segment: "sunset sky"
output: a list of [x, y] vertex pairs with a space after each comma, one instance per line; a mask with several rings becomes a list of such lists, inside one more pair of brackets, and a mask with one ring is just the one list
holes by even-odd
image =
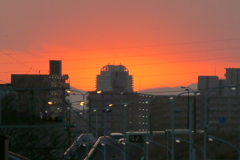
[[10, 74], [40, 74], [49, 74], [49, 60], [62, 60], [63, 68], [63, 74], [69, 74], [71, 86], [88, 91], [95, 90], [96, 76], [104, 65], [111, 64], [117, 65], [121, 64], [126, 66], [134, 79], [134, 91], [151, 88], [185, 86], [196, 83], [199, 75], [216, 75], [224, 79], [225, 68], [240, 68], [240, 0], [203, 0], [199, 1], [187, 0], [176, 1], [172, 0], [54, 0], [7, 0], [0, 2], [0, 77], [1, 83], [10, 83]]

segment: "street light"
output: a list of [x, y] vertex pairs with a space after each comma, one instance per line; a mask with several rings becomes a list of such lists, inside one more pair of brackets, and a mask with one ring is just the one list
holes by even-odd
[[186, 89], [184, 90], [188, 92], [188, 98], [187, 102], [188, 100], [187, 107], [187, 114], [188, 112], [187, 117], [188, 115], [187, 122], [187, 129], [189, 129], [189, 116], [190, 108], [189, 104], [190, 106], [189, 99], [189, 94], [190, 90], [194, 91], [192, 89], [184, 86], [181, 87], [182, 89]]
[[174, 115], [174, 110], [175, 106], [174, 108], [175, 102], [175, 101], [179, 95], [180, 96], [182, 94], [189, 93], [187, 92], [183, 92], [179, 94], [178, 94], [175, 98], [173, 97], [168, 98], [171, 100], [171, 134], [172, 138], [171, 141], [172, 153], [171, 157], [172, 155], [172, 160], [176, 159], [175, 158], [174, 155], [175, 157], [174, 152], [175, 152], [174, 149], [174, 122], [175, 124], [174, 120], [175, 122]]
[[[182, 89], [185, 89], [185, 91], [188, 91], [188, 113], [189, 111], [189, 106], [190, 108], [189, 103], [190, 105], [189, 100], [189, 93], [191, 89], [192, 93], [194, 93], [194, 102], [193, 100], [194, 107], [193, 105], [194, 109], [193, 108], [194, 113], [193, 116], [194, 114], [194, 133], [196, 133], [196, 95], [200, 95], [200, 92], [197, 92], [193, 90], [193, 89], [189, 87], [181, 86]], [[189, 129], [189, 117], [188, 119], [188, 124], [187, 125]]]
[[[181, 95], [182, 94], [186, 93], [188, 92], [184, 92], [180, 94], [174, 98], [175, 97], [170, 97], [169, 99], [170, 99], [172, 103], [171, 104], [171, 112], [172, 110], [171, 114], [172, 124], [171, 122], [172, 134], [172, 150], [171, 152], [172, 160], [174, 160], [174, 111], [175, 113], [174, 108], [174, 103], [176, 102], [174, 102], [177, 97]], [[156, 99], [161, 98], [161, 96], [155, 96], [149, 101], [147, 101], [148, 107], [148, 125], [150, 124], [149, 121], [149, 110], [151, 102]], [[148, 126], [147, 131], [147, 138], [148, 140], [148, 135], [149, 129], [151, 133], [151, 130], [149, 128]]]
[[[124, 151], [118, 147], [115, 146], [111, 144], [107, 143], [103, 141], [99, 142], [101, 143], [101, 145], [105, 147], [107, 145], [111, 146], [117, 149], [124, 155]], [[125, 160], [127, 159], [122, 159]]]
[[[79, 94], [82, 95], [82, 101], [80, 101], [80, 106], [84, 107], [83, 108], [84, 111], [85, 103], [85, 96], [90, 92], [82, 93], [81, 91], [75, 90], [67, 90], [67, 93], [70, 94], [73, 92], [81, 93]], [[74, 93], [73, 94], [74, 96]]]
[[204, 155], [204, 150], [198, 145], [195, 144], [195, 143], [185, 140], [181, 138], [177, 138], [179, 137], [175, 138], [175, 140], [178, 144], [179, 143], [182, 141], [188, 143], [190, 143], [196, 147], [200, 149], [198, 150], [202, 150], [201, 151]]
[[102, 92], [103, 91], [99, 90], [95, 92], [98, 94], [101, 94]]
[[240, 151], [237, 147], [230, 143], [219, 138], [209, 135], [208, 136], [209, 141], [213, 141], [213, 139], [220, 141], [227, 144], [231, 146], [237, 151], [238, 155], [238, 160], [240, 160]]
[[[86, 131], [90, 132], [89, 131], [89, 127], [87, 130], [87, 122], [88, 123], [87, 119], [87, 115], [84, 114], [87, 113], [83, 111], [85, 110], [80, 110], [74, 105], [72, 104], [76, 103], [80, 106], [81, 106], [83, 101], [73, 101], [75, 102], [70, 102], [70, 107], [72, 110], [73, 111], [76, 113], [78, 112], [79, 115], [77, 116], [81, 115], [81, 117], [85, 122], [83, 126], [84, 130], [86, 129]], [[69, 112], [69, 124], [70, 122], [70, 118], [71, 120], [70, 116], [71, 114], [70, 113], [70, 109]], [[76, 107], [73, 107], [74, 106]]]
[[208, 124], [208, 97], [211, 92], [216, 89], [225, 88], [232, 88], [230, 89], [235, 90], [237, 86], [233, 85], [228, 85], [230, 86], [221, 86], [210, 89], [205, 96], [205, 100], [204, 115], [204, 155], [203, 160], [207, 160], [207, 140]]
[[[135, 103], [137, 102], [143, 104], [147, 104], [147, 110], [146, 108], [147, 114], [147, 122], [145, 123], [146, 125], [146, 137], [148, 140], [149, 132], [149, 123], [150, 125], [149, 120], [149, 101], [147, 100], [134, 100], [129, 102], [125, 104], [124, 105], [124, 135], [125, 139], [127, 138], [126, 135], [126, 109], [129, 104], [130, 106], [130, 104], [135, 102]], [[146, 160], [148, 160], [148, 146], [146, 146]], [[124, 152], [125, 150], [125, 145], [124, 147]]]
[[51, 105], [54, 103], [51, 101], [49, 101], [48, 104]]
[[[126, 134], [126, 108], [132, 103], [137, 102], [139, 101], [134, 100], [132, 101], [131, 101], [127, 103], [126, 103], [123, 105], [124, 109], [123, 107], [124, 111], [123, 112], [124, 116], [123, 131], [124, 138], [127, 139]], [[126, 160], [126, 147], [124, 144], [124, 160]]]
[[147, 154], [143, 148], [133, 143], [130, 143], [125, 140], [124, 140], [120, 142], [122, 143], [121, 144], [125, 145], [128, 144], [132, 145], [140, 149], [144, 152], [146, 158], [147, 156], [146, 157]]
[[[107, 107], [103, 109], [104, 115], [104, 140], [106, 137], [106, 113], [110, 111], [110, 109], [111, 108]], [[106, 160], [106, 147], [104, 144], [104, 160]]]
[[123, 125], [123, 134], [125, 139], [126, 137], [126, 108], [133, 103], [139, 102], [139, 100], [134, 100], [126, 103], [122, 103], [123, 107], [123, 117], [124, 115], [123, 120], [124, 118]]
[[[174, 115], [175, 105], [174, 107], [176, 99], [181, 95], [184, 94], [189, 93], [189, 90], [188, 92], [184, 92], [180, 93], [176, 96], [174, 98], [172, 95], [169, 99], [171, 100], [171, 121], [172, 119], [171, 124], [171, 130], [172, 134], [171, 132], [172, 136], [171, 142], [172, 148], [172, 160], [173, 160], [175, 159], [174, 154], [174, 126], [175, 120]], [[195, 94], [200, 93], [197, 91], [192, 92]], [[189, 136], [191, 140], [191, 134], [189, 131]], [[190, 151], [191, 149], [191, 144], [190, 146]]]
[[149, 139], [146, 139], [146, 143], [147, 145], [151, 143], [158, 145], [167, 149], [168, 153], [169, 151], [171, 155], [173, 154], [171, 150], [172, 149], [170, 149], [166, 146], [160, 143], [155, 142]]
[[171, 136], [172, 136], [171, 143], [172, 155], [171, 153], [172, 160], [176, 159], [174, 157], [174, 98], [172, 97], [170, 97], [171, 103], [171, 133], [172, 131]]
[[194, 133], [196, 133], [196, 95], [200, 95], [200, 92], [199, 91], [195, 91], [191, 88], [190, 87], [186, 87], [182, 86], [181, 88], [188, 92], [188, 103], [187, 116], [188, 114], [187, 122], [188, 126], [187, 124], [187, 129], [189, 129], [189, 142], [190, 140], [189, 147], [189, 160], [192, 160], [192, 101], [191, 103], [189, 97], [190, 89], [193, 94], [194, 92], [194, 103], [193, 101], [194, 107]]
[[95, 112], [96, 124], [96, 138], [98, 138], [98, 117], [97, 108], [93, 108], [93, 112]]

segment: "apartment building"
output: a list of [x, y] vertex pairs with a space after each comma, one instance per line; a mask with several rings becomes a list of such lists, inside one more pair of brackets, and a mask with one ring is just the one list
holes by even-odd
[[61, 120], [63, 113], [65, 109], [65, 97], [66, 95], [65, 90], [70, 88], [70, 84], [68, 83], [68, 79], [69, 79], [68, 75], [62, 75], [62, 62], [59, 60], [50, 60], [49, 63], [50, 74], [11, 74], [11, 84], [14, 89], [18, 92], [19, 102], [20, 100], [20, 105], [24, 106], [23, 109], [30, 111], [32, 116], [43, 118], [55, 120]]
[[101, 68], [100, 73], [96, 78], [96, 90], [106, 91], [110, 91], [127, 92], [132, 92], [133, 90], [133, 79], [131, 75], [129, 75], [129, 71], [128, 70], [125, 66], [121, 65], [106, 65]]

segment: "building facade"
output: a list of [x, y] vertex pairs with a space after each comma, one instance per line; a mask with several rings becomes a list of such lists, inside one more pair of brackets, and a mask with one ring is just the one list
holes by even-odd
[[[109, 134], [112, 132], [119, 132], [124, 133], [124, 131], [165, 131], [172, 128], [172, 117], [174, 117], [174, 129], [188, 129], [192, 128], [193, 131], [198, 132], [204, 131], [205, 109], [208, 109], [207, 124], [209, 128], [209, 131], [238, 131], [240, 126], [240, 120], [238, 115], [240, 114], [240, 99], [238, 95], [238, 89], [232, 90], [228, 87], [223, 87], [234, 85], [238, 86], [238, 75], [239, 69], [226, 69], [226, 79], [220, 79], [216, 76], [199, 76], [198, 89], [200, 95], [185, 91], [178, 95], [153, 95], [134, 92], [106, 91], [99, 92], [95, 91], [89, 93], [88, 99], [89, 101], [88, 105], [89, 111], [88, 115], [90, 124], [89, 131], [94, 133], [99, 132]], [[105, 112], [107, 107], [109, 112]]]
[[106, 91], [110, 91], [127, 92], [132, 92], [133, 90], [133, 79], [131, 75], [129, 75], [129, 71], [128, 70], [125, 66], [121, 65], [105, 65], [105, 66], [101, 68], [100, 73], [101, 74], [97, 75], [96, 82], [96, 90]]
[[[112, 132], [119, 132], [124, 133], [124, 130], [129, 131], [149, 131], [150, 133], [154, 131], [165, 131], [172, 128], [172, 114], [174, 114], [174, 129], [188, 129], [191, 127], [193, 131], [200, 132], [204, 130], [204, 126], [205, 114], [204, 116], [205, 104], [207, 103], [208, 114], [207, 118], [209, 131], [238, 132], [240, 125], [240, 120], [238, 115], [240, 114], [240, 100], [239, 96], [230, 95], [228, 96], [210, 95], [205, 99], [206, 94], [194, 95], [196, 96], [184, 94], [180, 96], [164, 95], [159, 96], [153, 95], [148, 95], [136, 93], [132, 100], [128, 99], [122, 103], [116, 103], [110, 107], [110, 111], [105, 114], [104, 109], [110, 105], [107, 105], [115, 102], [106, 95], [109, 101], [107, 102], [104, 95], [99, 95], [99, 101], [94, 108], [89, 109], [90, 122], [91, 126], [90, 132], [94, 132], [99, 131], [102, 135], [106, 129], [106, 134], [110, 134]], [[105, 105], [98, 105], [105, 99]], [[93, 111], [97, 108], [97, 112]], [[173, 97], [173, 100], [170, 98]], [[188, 109], [190, 105], [190, 109]]]
[[24, 109], [31, 111], [35, 118], [36, 117], [50, 119], [54, 120], [57, 119], [61, 120], [63, 112], [65, 109], [65, 97], [66, 95], [65, 90], [70, 88], [70, 84], [67, 81], [69, 77], [66, 75], [62, 75], [62, 62], [57, 60], [50, 60], [49, 66], [50, 70], [50, 73], [45, 75], [37, 74], [31, 74], [27, 75], [23, 74], [11, 74], [11, 85], [18, 93], [20, 104], [26, 108]]
[[[119, 92], [107, 91], [103, 91], [100, 93], [96, 92], [98, 91], [92, 91], [94, 92], [89, 92], [88, 99], [88, 112], [86, 113], [89, 117], [90, 125], [90, 132], [102, 135], [103, 135], [105, 130], [108, 135], [112, 132], [123, 132], [125, 126], [126, 131], [127, 130], [133, 130], [133, 128], [139, 128], [139, 127], [139, 125], [133, 125], [135, 121], [138, 121], [138, 118], [133, 119], [134, 115], [134, 113], [129, 113], [132, 112], [141, 112], [145, 110], [139, 110], [135, 111], [134, 108], [138, 108], [142, 104], [136, 104], [138, 103], [137, 99], [139, 99], [139, 94], [136, 92]], [[125, 122], [124, 120], [124, 116], [126, 120]], [[140, 127], [140, 128], [144, 128], [145, 127]]]
[[[139, 98], [139, 93], [133, 91], [133, 79], [128, 70], [125, 66], [121, 65], [106, 65], [100, 69], [100, 75], [97, 75], [96, 80], [96, 91], [88, 92], [88, 105], [87, 105], [89, 109], [87, 115], [89, 122], [89, 131], [95, 133], [99, 135], [103, 135], [105, 130], [108, 135], [112, 132], [123, 132], [124, 129], [128, 131], [131, 130], [137, 130], [146, 128], [146, 124], [145, 120], [139, 120], [145, 117], [146, 112], [145, 108], [140, 110], [137, 108], [144, 108], [146, 105], [138, 103]], [[136, 113], [141, 116], [136, 117], [134, 116]], [[125, 121], [124, 122], [123, 117], [125, 117]], [[141, 121], [141, 123], [138, 122]]]
[[[225, 78], [223, 79], [221, 79], [217, 76], [199, 76], [198, 79], [198, 90], [202, 92], [207, 92], [212, 88], [220, 88], [216, 90], [210, 93], [213, 95], [220, 95], [225, 96], [230, 95], [234, 95], [236, 96], [240, 94], [239, 86], [240, 82], [240, 68], [226, 68]], [[223, 86], [232, 86], [232, 85], [236, 86], [236, 89], [234, 90], [230, 90]]]

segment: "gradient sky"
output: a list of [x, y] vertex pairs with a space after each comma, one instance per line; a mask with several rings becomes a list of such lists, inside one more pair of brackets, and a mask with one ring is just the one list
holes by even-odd
[[10, 81], [10, 74], [39, 74], [49, 74], [49, 60], [62, 60], [64, 74], [69, 74], [71, 86], [88, 91], [95, 90], [96, 75], [100, 73], [100, 69], [106, 64], [124, 65], [129, 69], [129, 73], [134, 76], [134, 91], [150, 88], [182, 86], [186, 86], [197, 82], [198, 75], [216, 75], [224, 79], [225, 68], [240, 68], [239, 62], [240, 58], [240, 0], [203, 0], [199, 1], [187, 0], [176, 1], [172, 0], [162, 1], [164, 0], [20, 0], [0, 1], [0, 79], [2, 83]]

